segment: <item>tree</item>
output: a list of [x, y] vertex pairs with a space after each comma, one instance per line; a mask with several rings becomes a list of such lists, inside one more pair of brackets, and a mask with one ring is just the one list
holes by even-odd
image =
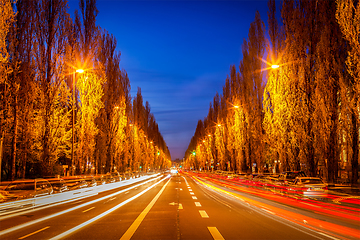
[[352, 119], [347, 122], [347, 126], [345, 126], [349, 133], [347, 138], [350, 143], [351, 148], [350, 149], [352, 176], [351, 180], [352, 184], [357, 183], [358, 178], [359, 150], [360, 132], [359, 134], [360, 124], [360, 113], [359, 109], [360, 103], [360, 47], [359, 39], [360, 33], [360, 6], [359, 1], [347, 0], [337, 0], [336, 18], [344, 38], [347, 42], [349, 46], [348, 55], [346, 61], [346, 69], [350, 77], [346, 78], [341, 78], [342, 83], [347, 86], [342, 93], [342, 104], [346, 106], [342, 107], [349, 110], [342, 119], [346, 122], [346, 119]]
[[[8, 109], [8, 97], [9, 93], [8, 90], [9, 80], [9, 76], [12, 72], [12, 69], [9, 64], [9, 56], [8, 49], [6, 41], [7, 40], [10, 29], [14, 22], [14, 12], [12, 6], [12, 2], [9, 0], [0, 0], [0, 9], [2, 9], [0, 13], [0, 74], [1, 98], [1, 106], [2, 104], [0, 127], [0, 180], [1, 182], [2, 170], [3, 148], [4, 144], [5, 134], [6, 128], [5, 130], [6, 124], [5, 118], [6, 114], [6, 109]], [[14, 174], [12, 171], [12, 177]]]
[[94, 164], [93, 160], [93, 156], [95, 145], [95, 137], [98, 133], [98, 128], [95, 123], [95, 120], [98, 116], [100, 110], [103, 106], [103, 102], [100, 101], [103, 95], [103, 90], [102, 86], [106, 80], [104, 74], [99, 76], [95, 73], [89, 72], [85, 72], [77, 81], [76, 87], [79, 91], [80, 100], [79, 105], [79, 112], [77, 121], [78, 135], [79, 140], [78, 145], [78, 149], [79, 155], [76, 164], [76, 168], [78, 173], [84, 173]]

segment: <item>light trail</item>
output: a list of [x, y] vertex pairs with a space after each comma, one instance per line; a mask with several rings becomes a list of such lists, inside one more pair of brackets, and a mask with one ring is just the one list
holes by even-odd
[[163, 178], [163, 179], [153, 185], [149, 187], [143, 191], [128, 199], [112, 208], [93, 218], [69, 230], [50, 239], [51, 240], [57, 240], [65, 237], [88, 225], [94, 222], [107, 215], [121, 207], [126, 204], [134, 200], [148, 191], [166, 179], [168, 178]]
[[97, 199], [91, 201], [65, 210], [51, 215], [28, 222], [0, 231], [0, 236], [16, 231], [21, 229], [38, 223], [47, 220], [64, 214], [75, 210], [95, 203], [115, 196], [121, 193], [129, 190], [147, 183], [158, 179], [162, 177], [160, 176], [158, 177], [133, 186], [129, 188], [119, 191], [101, 198]]
[[276, 216], [280, 217], [289, 221], [295, 223], [312, 230], [317, 231], [327, 231], [322, 235], [328, 235], [326, 234], [328, 231], [332, 232], [335, 237], [339, 237], [335, 234], [340, 234], [344, 236], [350, 236], [358, 239], [360, 235], [360, 230], [354, 229], [339, 225], [309, 217], [306, 217], [307, 224], [303, 222], [304, 216], [300, 214], [292, 212], [279, 208], [263, 203], [254, 200], [238, 194], [224, 190], [202, 181], [198, 177], [192, 176], [196, 181], [209, 188], [214, 190], [236, 198], [241, 199], [250, 204], [259, 208], [266, 209], [266, 210], [276, 214]]

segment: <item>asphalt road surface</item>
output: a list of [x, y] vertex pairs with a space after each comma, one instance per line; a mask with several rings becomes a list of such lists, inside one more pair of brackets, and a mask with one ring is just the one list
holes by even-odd
[[339, 239], [348, 238], [345, 236], [335, 236], [330, 234], [280, 217], [269, 211], [258, 206], [254, 206], [248, 202], [216, 190], [207, 186], [186, 174], [164, 175], [155, 179], [136, 183], [72, 202], [21, 213], [10, 217], [0, 218], [0, 239], [37, 239], [155, 239], [256, 239]]

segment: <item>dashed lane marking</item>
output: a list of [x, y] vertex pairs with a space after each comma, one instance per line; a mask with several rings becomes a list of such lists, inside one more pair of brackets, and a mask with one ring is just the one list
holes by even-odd
[[183, 209], [183, 207], [181, 203], [179, 203], [178, 209]]
[[202, 218], [209, 218], [208, 213], [207, 215], [206, 211], [202, 210], [199, 210], [199, 212]]
[[208, 231], [209, 230], [211, 234], [214, 239], [215, 240], [225, 240], [221, 234], [216, 227], [208, 227]]
[[96, 207], [92, 207], [86, 210], [82, 211], [84, 213], [91, 210], [95, 208]]
[[200, 202], [195, 202], [195, 204], [197, 207], [201, 207], [201, 206]]
[[198, 198], [196, 196], [192, 196], [192, 198], [196, 200]]
[[29, 234], [19, 238], [19, 239], [23, 239], [33, 235], [44, 230], [48, 228], [50, 228], [50, 226], [48, 226], [46, 227], [41, 229]]

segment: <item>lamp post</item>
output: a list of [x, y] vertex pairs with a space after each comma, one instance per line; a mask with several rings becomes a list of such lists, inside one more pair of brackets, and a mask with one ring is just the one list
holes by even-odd
[[[77, 70], [73, 72], [73, 86], [72, 103], [72, 150], [71, 165], [75, 164], [74, 163], [74, 131], [75, 115], [74, 110], [75, 112], [74, 104], [75, 106], [75, 89], [76, 73], [82, 73], [85, 71], [82, 69], [77, 69]], [[72, 168], [72, 171], [74, 171], [74, 168]]]

